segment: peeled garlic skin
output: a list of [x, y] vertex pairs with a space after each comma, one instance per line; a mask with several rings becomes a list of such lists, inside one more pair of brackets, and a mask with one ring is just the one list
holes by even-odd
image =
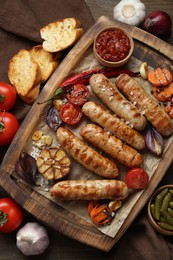
[[158, 156], [162, 154], [163, 150], [163, 137], [159, 134], [161, 133], [158, 133], [156, 129], [151, 126], [148, 126], [147, 133], [146, 131], [145, 139], [146, 147], [154, 154], [158, 155]]
[[16, 245], [19, 250], [25, 255], [27, 256], [31, 255], [35, 255], [42, 254], [46, 249], [49, 245], [49, 240], [46, 229], [37, 223], [35, 222], [29, 222], [23, 226], [17, 233], [16, 238], [17, 240]]

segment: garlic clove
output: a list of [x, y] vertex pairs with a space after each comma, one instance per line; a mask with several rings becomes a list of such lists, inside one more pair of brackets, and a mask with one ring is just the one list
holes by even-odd
[[148, 66], [147, 62], [145, 62], [141, 64], [140, 69], [140, 74], [143, 79], [147, 79], [148, 77]]

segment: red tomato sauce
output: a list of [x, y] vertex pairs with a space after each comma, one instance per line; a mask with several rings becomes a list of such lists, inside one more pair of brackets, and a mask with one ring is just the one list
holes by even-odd
[[122, 60], [128, 56], [130, 49], [130, 41], [127, 35], [121, 30], [117, 28], [113, 30], [106, 30], [100, 33], [96, 39], [95, 48], [97, 52], [100, 56], [103, 59], [112, 62], [116, 62]]

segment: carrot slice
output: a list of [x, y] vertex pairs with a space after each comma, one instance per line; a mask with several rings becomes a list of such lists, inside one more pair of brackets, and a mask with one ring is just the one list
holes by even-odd
[[154, 96], [158, 101], [165, 102], [171, 101], [173, 97], [173, 82], [172, 82], [167, 85], [167, 86], [159, 88], [155, 86], [154, 86], [153, 90], [153, 94]]
[[90, 216], [93, 222], [98, 225], [103, 225], [109, 223], [110, 223], [114, 216], [114, 213], [113, 215], [111, 209], [106, 205], [108, 204], [101, 204], [103, 205], [98, 205], [95, 207], [93, 209], [90, 213]]
[[97, 206], [99, 205], [99, 201], [95, 200], [90, 200], [92, 201], [89, 201], [87, 209], [90, 216], [91, 211]]
[[172, 120], [173, 118], [173, 104], [169, 103], [171, 104], [167, 104], [165, 107], [165, 111], [169, 116]]
[[158, 68], [151, 70], [148, 74], [148, 81], [153, 85], [157, 87], [169, 85], [168, 84], [172, 81], [173, 77], [172, 73], [167, 69], [163, 68]]

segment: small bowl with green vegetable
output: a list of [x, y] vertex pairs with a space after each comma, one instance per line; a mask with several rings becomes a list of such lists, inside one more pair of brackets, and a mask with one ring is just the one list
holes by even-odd
[[171, 184], [169, 185], [165, 185], [157, 189], [154, 193], [150, 199], [148, 203], [148, 217], [151, 224], [155, 229], [155, 230], [164, 235], [173, 236], [173, 185]]

